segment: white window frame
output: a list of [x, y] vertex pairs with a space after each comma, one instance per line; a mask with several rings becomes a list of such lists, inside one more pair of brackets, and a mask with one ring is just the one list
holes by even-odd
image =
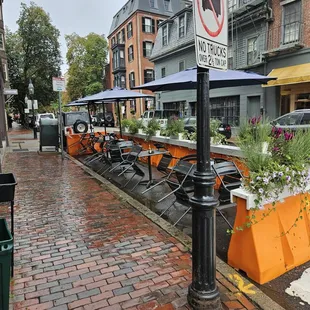
[[[148, 17], [145, 17], [145, 33], [153, 33], [152, 30], [152, 18]], [[150, 24], [147, 24], [147, 22], [148, 20]]]
[[[146, 52], [145, 55], [146, 58], [150, 58], [152, 54], [153, 46], [153, 42], [151, 41], [144, 41], [145, 45], [145, 51], [147, 51], [145, 52], [149, 51], [149, 56]], [[151, 48], [149, 49], [147, 49], [148, 44]]]
[[[185, 37], [186, 33], [186, 14], [183, 14], [179, 16], [178, 21], [178, 37], [181, 38]], [[180, 32], [181, 26], [181, 18], [183, 18], [183, 34], [181, 37], [181, 30]]]
[[[184, 71], [186, 68], [186, 64], [184, 59], [183, 59], [179, 61], [178, 64], [178, 68], [179, 72]], [[184, 65], [184, 69], [182, 70], [180, 70], [180, 64], [183, 63]]]
[[[259, 52], [259, 48], [257, 44], [258, 38], [260, 36], [253, 36], [248, 38], [247, 37], [247, 42], [246, 47], [247, 51], [246, 56], [247, 65], [251, 65], [255, 63], [255, 61], [252, 61], [250, 64], [249, 61], [249, 53], [253, 53], [252, 54], [256, 51], [257, 53]], [[254, 41], [251, 43], [249, 42]], [[251, 46], [251, 51], [250, 49]], [[249, 45], [250, 44], [252, 45]]]
[[[167, 46], [169, 43], [169, 38], [168, 33], [169, 31], [168, 24], [167, 24], [163, 26], [162, 29], [162, 46]], [[166, 36], [164, 35], [165, 31], [166, 29]], [[164, 41], [164, 38], [166, 38], [166, 41]], [[163, 43], [166, 42], [166, 44]]]

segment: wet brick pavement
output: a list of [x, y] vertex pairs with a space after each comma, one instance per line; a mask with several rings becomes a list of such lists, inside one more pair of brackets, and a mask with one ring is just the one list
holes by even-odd
[[[176, 240], [133, 208], [121, 202], [93, 178], [67, 159], [62, 163], [60, 156], [46, 156], [30, 153], [7, 153], [5, 170], [14, 173], [18, 180], [15, 211], [15, 278], [12, 285], [12, 302], [14, 309], [53, 309], [57, 310], [68, 309], [137, 309], [141, 310], [154, 309], [188, 309], [186, 302], [187, 288], [191, 281], [191, 258], [185, 248]], [[217, 277], [224, 309], [257, 309], [240, 292], [218, 273]], [[0, 216], [8, 215], [8, 209], [2, 206]]]

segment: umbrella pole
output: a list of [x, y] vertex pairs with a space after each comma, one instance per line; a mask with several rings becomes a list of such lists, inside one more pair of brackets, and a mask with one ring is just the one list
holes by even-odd
[[92, 127], [92, 119], [90, 113], [90, 104], [88, 101], [87, 107], [89, 116], [90, 126], [90, 127], [92, 133], [94, 131]]
[[121, 116], [120, 107], [119, 100], [117, 100], [117, 106], [119, 118], [119, 122], [120, 134], [121, 139], [122, 137], [122, 131], [121, 120]]
[[103, 108], [104, 122], [105, 131], [105, 135], [107, 135], [106, 119], [106, 107], [103, 103]]

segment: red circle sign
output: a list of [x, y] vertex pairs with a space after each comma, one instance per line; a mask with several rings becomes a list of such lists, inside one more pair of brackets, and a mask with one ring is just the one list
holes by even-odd
[[[213, 37], [217, 37], [221, 32], [223, 28], [225, 18], [224, 5], [224, 0], [219, 0], [217, 1], [221, 1], [221, 16], [222, 20], [220, 22], [218, 19], [213, 5], [212, 0], [198, 0], [196, 1], [197, 5], [200, 19], [205, 30], [209, 35]], [[218, 29], [215, 31], [210, 30], [205, 23], [202, 14], [202, 9], [203, 5], [201, 1], [204, 1], [209, 2], [211, 10], [212, 11], [216, 22], [218, 26]]]

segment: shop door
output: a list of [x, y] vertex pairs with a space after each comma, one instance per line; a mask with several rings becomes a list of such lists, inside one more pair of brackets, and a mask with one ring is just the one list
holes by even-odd
[[252, 97], [248, 97], [247, 111], [247, 115], [250, 119], [252, 117], [256, 117], [260, 116], [260, 96], [250, 96]]

